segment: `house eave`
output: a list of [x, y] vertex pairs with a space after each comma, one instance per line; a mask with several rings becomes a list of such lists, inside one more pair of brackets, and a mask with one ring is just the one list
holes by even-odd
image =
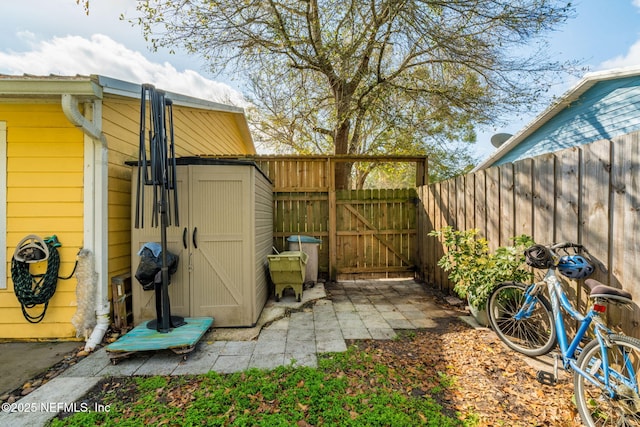
[[[105, 94], [112, 94], [131, 98], [140, 99], [142, 85], [100, 75], [82, 76], [62, 76], [0, 75], [0, 96], [8, 98], [27, 97], [40, 97], [44, 98], [66, 94], [72, 95], [81, 99], [85, 98], [92, 99], [102, 99]], [[166, 94], [176, 105], [216, 111], [240, 114], [244, 115], [244, 109], [239, 107], [227, 105], [167, 91]]]
[[[18, 76], [0, 74], [0, 100], [5, 103], [10, 102], [18, 102], [28, 99], [33, 99], [39, 102], [60, 102], [62, 95], [69, 95], [81, 103], [103, 98], [108, 95], [120, 96], [139, 100], [141, 97], [142, 85], [100, 75], [82, 76], [58, 76], [54, 75], [42, 76], [22, 75]], [[248, 152], [255, 153], [255, 146], [246, 119], [244, 108], [219, 103], [176, 93], [167, 91], [166, 96], [174, 102], [172, 104], [190, 108], [233, 114], [236, 120], [247, 146]]]
[[[172, 92], [165, 91], [167, 98], [171, 99], [173, 104], [185, 107], [233, 114], [235, 118], [243, 137], [247, 144], [247, 150], [251, 153], [255, 153], [256, 151], [252, 136], [246, 120], [245, 110], [243, 108], [201, 99]], [[127, 97], [140, 100], [142, 89], [141, 85], [104, 76], [93, 76], [97, 79], [105, 94]]]
[[[165, 91], [166, 96], [173, 101], [174, 105], [178, 105], [200, 109], [240, 114], [244, 114], [244, 109], [234, 106], [227, 105], [215, 102], [167, 91]], [[128, 82], [104, 76], [99, 75], [95, 77], [102, 88], [105, 94], [110, 94], [138, 99], [141, 97], [142, 86], [139, 84]]]

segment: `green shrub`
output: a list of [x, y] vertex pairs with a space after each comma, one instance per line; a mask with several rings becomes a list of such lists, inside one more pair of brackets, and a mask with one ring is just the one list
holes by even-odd
[[454, 284], [454, 291], [462, 298], [468, 299], [469, 303], [479, 309], [484, 309], [488, 298], [495, 287], [504, 281], [529, 282], [534, 277], [525, 264], [524, 250], [535, 242], [525, 234], [511, 238], [515, 245], [498, 247], [494, 253], [490, 253], [489, 246], [487, 239], [480, 237], [478, 228], [464, 231], [455, 230], [450, 226], [429, 233], [429, 235], [440, 238], [445, 249], [445, 255], [438, 261], [438, 265], [449, 273], [449, 278]]

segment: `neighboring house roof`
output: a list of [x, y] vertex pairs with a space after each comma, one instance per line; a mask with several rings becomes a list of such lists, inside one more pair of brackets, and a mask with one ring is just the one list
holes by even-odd
[[555, 151], [604, 139], [608, 139], [640, 130], [640, 67], [631, 67], [590, 73], [586, 74], [578, 83], [516, 134], [511, 137], [493, 153], [476, 167], [474, 171]]
[[[23, 75], [10, 75], [0, 74], [0, 97], [43, 97], [69, 94], [81, 99], [101, 99], [108, 94], [117, 95], [131, 98], [140, 99], [142, 90], [142, 85], [99, 75], [83, 76], [61, 76], [55, 75], [45, 76]], [[250, 145], [249, 149], [255, 153], [255, 148], [250, 133], [243, 108], [223, 104], [181, 94], [165, 91], [167, 97], [171, 99], [175, 105], [205, 110], [229, 113], [236, 115], [237, 121], [244, 138]]]

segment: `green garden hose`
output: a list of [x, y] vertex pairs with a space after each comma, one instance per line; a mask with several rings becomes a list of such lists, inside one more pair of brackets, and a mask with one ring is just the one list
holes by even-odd
[[[22, 311], [25, 319], [31, 323], [38, 323], [44, 318], [48, 305], [49, 301], [54, 294], [56, 289], [58, 279], [68, 279], [72, 277], [75, 271], [75, 266], [73, 272], [67, 277], [59, 277], [60, 258], [57, 248], [59, 244], [56, 239], [47, 239], [46, 241], [49, 251], [49, 256], [47, 260], [47, 271], [43, 274], [31, 275], [28, 262], [21, 262], [12, 257], [11, 271], [12, 279], [16, 296], [21, 305]], [[33, 316], [26, 311], [40, 304], [45, 304], [41, 314]]]

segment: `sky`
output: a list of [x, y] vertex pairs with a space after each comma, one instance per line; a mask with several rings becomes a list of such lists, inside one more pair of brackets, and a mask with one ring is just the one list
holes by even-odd
[[[0, 10], [0, 73], [16, 75], [28, 74], [37, 75], [78, 75], [99, 74], [136, 83], [151, 83], [161, 89], [220, 102], [230, 102], [239, 106], [245, 106], [242, 81], [231, 75], [218, 75], [211, 73], [206, 64], [198, 57], [181, 52], [171, 53], [167, 50], [151, 51], [144, 39], [140, 28], [120, 19], [120, 15], [135, 16], [135, 0], [91, 0], [91, 8], [88, 17], [75, 0], [3, 0]], [[549, 35], [549, 55], [556, 60], [579, 60], [591, 71], [631, 66], [640, 66], [640, 0], [574, 0], [578, 15]], [[489, 140], [493, 134], [501, 132], [514, 134], [536, 117], [545, 107], [522, 115], [504, 118], [510, 124], [497, 128], [478, 128], [478, 141], [473, 149], [480, 159], [487, 157], [493, 150]], [[579, 79], [568, 77], [563, 81], [558, 81], [551, 90], [554, 95], [560, 96], [572, 87]]]

